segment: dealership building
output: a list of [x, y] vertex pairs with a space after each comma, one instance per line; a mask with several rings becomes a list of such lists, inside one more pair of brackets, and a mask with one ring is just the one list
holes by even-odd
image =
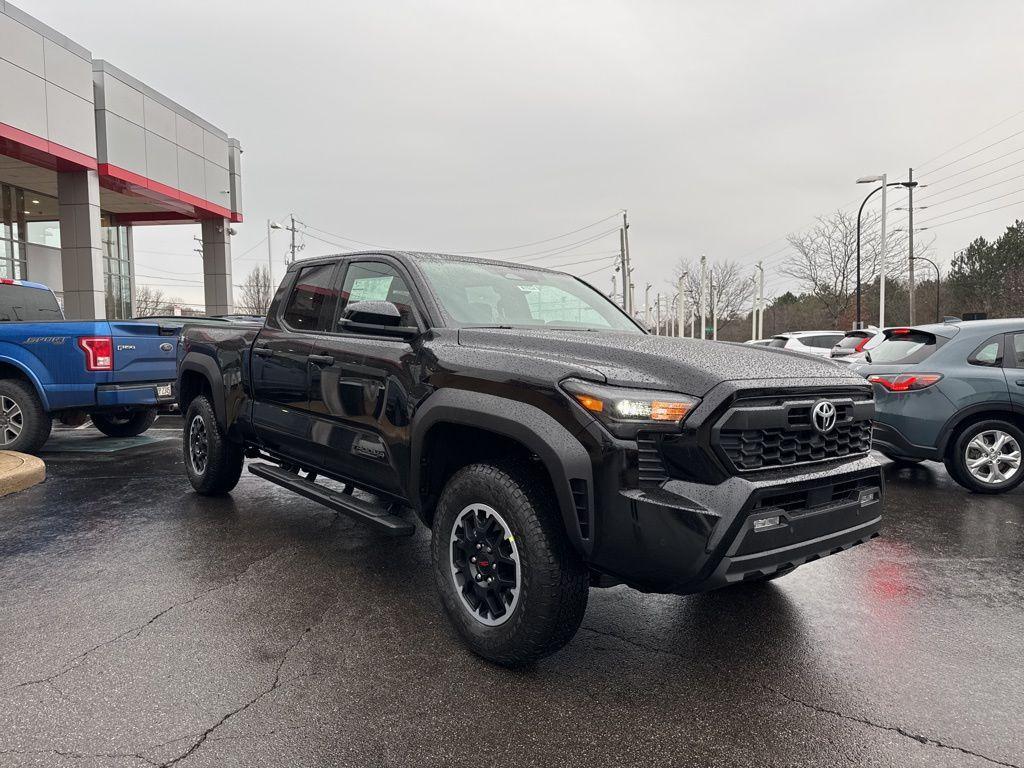
[[219, 128], [110, 63], [92, 58], [90, 51], [7, 2], [0, 0], [0, 175], [0, 277], [27, 280], [48, 284], [62, 301], [67, 317], [81, 319], [131, 317], [134, 294], [133, 227], [188, 223], [201, 223], [205, 302], [208, 314], [228, 313], [232, 310], [231, 223], [241, 222], [241, 144]]

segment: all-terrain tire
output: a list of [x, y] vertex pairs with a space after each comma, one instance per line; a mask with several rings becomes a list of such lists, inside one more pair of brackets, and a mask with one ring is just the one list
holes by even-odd
[[[996, 419], [992, 419], [971, 424], [958, 433], [951, 442], [944, 461], [948, 473], [960, 485], [975, 493], [990, 494], [1004, 493], [1015, 488], [1024, 481], [1024, 467], [1021, 463], [1020, 453], [1024, 446], [1024, 431], [1011, 422]], [[999, 482], [984, 482], [973, 474], [968, 464], [968, 447], [974, 439], [980, 435], [995, 432], [1006, 434], [1016, 443], [1018, 456], [1016, 469], [1006, 480]]]
[[0, 379], [0, 450], [14, 451], [25, 453], [35, 453], [43, 447], [49, 437], [52, 426], [52, 418], [45, 410], [37, 394], [30, 385], [18, 379]]
[[227, 494], [237, 485], [244, 463], [243, 451], [241, 446], [227, 439], [217, 421], [212, 405], [205, 395], [199, 395], [190, 403], [185, 416], [183, 435], [183, 456], [187, 475], [192, 486], [198, 494], [211, 496]]
[[[513, 667], [528, 664], [556, 652], [572, 639], [584, 617], [589, 591], [589, 571], [571, 545], [562, 526], [561, 516], [553, 504], [549, 483], [534, 469], [522, 463], [477, 464], [463, 467], [449, 479], [442, 492], [433, 521], [432, 558], [436, 585], [447, 615], [472, 651], [484, 658], [501, 665]], [[464, 599], [453, 571], [455, 526], [469, 508], [484, 504], [496, 512], [507, 527], [518, 552], [519, 596], [504, 621], [496, 626], [482, 623]]]
[[93, 425], [104, 434], [111, 437], [134, 437], [142, 434], [152, 427], [158, 416], [157, 409], [149, 409], [120, 412], [95, 413], [90, 416]]

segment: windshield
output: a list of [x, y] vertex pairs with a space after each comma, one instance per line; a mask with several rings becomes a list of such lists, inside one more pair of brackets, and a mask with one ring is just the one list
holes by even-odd
[[484, 326], [537, 327], [630, 332], [643, 333], [620, 309], [605, 296], [579, 280], [565, 274], [518, 267], [474, 262], [423, 260], [420, 265], [443, 307], [459, 326]]
[[63, 319], [63, 315], [55, 297], [51, 291], [33, 287], [9, 284], [0, 284], [0, 321], [47, 321]]

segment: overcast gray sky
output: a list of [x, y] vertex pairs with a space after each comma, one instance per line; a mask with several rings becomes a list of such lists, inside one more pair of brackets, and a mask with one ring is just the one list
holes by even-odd
[[[783, 236], [866, 192], [853, 183], [857, 176], [886, 172], [893, 178], [1024, 109], [1020, 93], [1024, 6], [1019, 0], [883, 2], [870, 0], [707, 2], [344, 2], [139, 2], [135, 0], [19, 0], [23, 9], [237, 137], [242, 142], [244, 221], [233, 244], [237, 282], [266, 256], [266, 219], [294, 214], [323, 231], [375, 244], [456, 252], [500, 248], [559, 235], [628, 207], [636, 283], [664, 284], [679, 258], [782, 259]], [[940, 223], [1024, 199], [1022, 151], [922, 191], [941, 200], [965, 191], [971, 194], [917, 214]], [[137, 273], [191, 302], [200, 298], [201, 258], [192, 251], [194, 226], [137, 229]], [[976, 235], [996, 236], [1024, 208], [1024, 203], [934, 228], [936, 253], [943, 262]], [[939, 171], [944, 164], [1024, 129], [1024, 113], [929, 164], [936, 179], [1024, 146], [1024, 134]], [[553, 265], [609, 256], [619, 247], [613, 234], [538, 262]], [[611, 220], [563, 241], [494, 254], [509, 258], [597, 235], [615, 225]], [[344, 250], [306, 237], [303, 256]], [[769, 293], [783, 291], [789, 281], [768, 269]], [[610, 267], [588, 277], [604, 290], [610, 286]], [[1000, 172], [945, 194], [952, 185], [998, 168]], [[598, 260], [566, 268], [580, 275], [605, 266]], [[279, 275], [286, 242], [280, 233], [273, 242]]]

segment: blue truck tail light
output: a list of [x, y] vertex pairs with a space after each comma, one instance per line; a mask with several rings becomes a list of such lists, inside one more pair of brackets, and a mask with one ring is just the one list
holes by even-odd
[[89, 337], [79, 337], [78, 346], [84, 351], [86, 358], [86, 371], [113, 371], [113, 347], [112, 338], [108, 336], [91, 336]]

